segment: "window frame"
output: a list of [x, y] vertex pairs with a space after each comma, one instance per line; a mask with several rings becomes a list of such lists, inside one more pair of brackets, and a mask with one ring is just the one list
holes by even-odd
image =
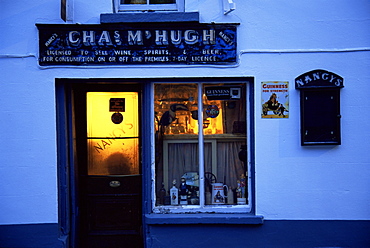
[[176, 11], [180, 12], [184, 12], [185, 8], [185, 0], [176, 0], [176, 3], [172, 4], [148, 4], [150, 3], [142, 4], [121, 4], [120, 1], [122, 0], [113, 0], [115, 8], [114, 7], [115, 12], [120, 12], [141, 11], [171, 11], [175, 12]]
[[[205, 84], [220, 84], [218, 83], [228, 84], [243, 83], [246, 87], [246, 128], [247, 159], [248, 163], [247, 167], [248, 173], [248, 205], [227, 205], [206, 205], [205, 202], [204, 189], [200, 190], [199, 196], [200, 198], [200, 205], [180, 205], [174, 206], [170, 205], [156, 206], [156, 199], [155, 156], [155, 147], [151, 146], [151, 163], [150, 188], [151, 186], [150, 197], [151, 204], [150, 213], [157, 214], [186, 214], [190, 213], [207, 214], [211, 213], [224, 214], [254, 214], [255, 209], [254, 182], [254, 109], [254, 81], [249, 78], [234, 80], [226, 78], [220, 79], [211, 79], [213, 78], [190, 81], [191, 80], [166, 80], [152, 81], [150, 86], [151, 90], [150, 95], [150, 115], [154, 117], [154, 85], [162, 83], [178, 83], [196, 83], [198, 86], [198, 98], [201, 99], [203, 86]], [[151, 140], [152, 144], [155, 144], [155, 123], [154, 118], [150, 118], [151, 136]], [[204, 174], [204, 166], [201, 162], [204, 160], [203, 155], [199, 157], [199, 175]], [[205, 144], [205, 142], [210, 142], [205, 140], [203, 132], [199, 132], [197, 142], [200, 144]], [[198, 106], [198, 115], [201, 116], [202, 103], [200, 102]], [[199, 126], [203, 126], [202, 118], [199, 118]], [[198, 154], [202, 154], [200, 150]], [[199, 184], [202, 185], [202, 180]]]

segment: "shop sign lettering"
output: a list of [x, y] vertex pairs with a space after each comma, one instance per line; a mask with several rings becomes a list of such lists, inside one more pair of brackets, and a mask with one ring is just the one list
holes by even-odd
[[39, 34], [39, 64], [43, 66], [64, 65], [116, 65], [139, 64], [225, 64], [236, 63], [236, 25], [221, 25], [193, 24], [189, 26], [180, 23], [151, 25], [143, 23], [129, 26], [119, 25], [70, 25], [38, 24]]
[[324, 70], [318, 69], [320, 70], [313, 70], [305, 73], [299, 76], [295, 79], [295, 85], [296, 89], [307, 88], [328, 87], [343, 87], [343, 78], [335, 73]]
[[230, 86], [232, 87], [226, 86], [217, 86], [213, 87], [205, 87], [205, 93], [207, 97], [208, 100], [235, 100], [240, 99], [241, 90], [240, 86]]

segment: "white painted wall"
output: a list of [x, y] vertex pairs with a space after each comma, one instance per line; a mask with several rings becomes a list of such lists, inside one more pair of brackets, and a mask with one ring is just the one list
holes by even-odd
[[[221, 69], [217, 66], [187, 67], [157, 66], [153, 68], [148, 67], [95, 69], [91, 68], [64, 68], [42, 69], [37, 64], [38, 41], [36, 23], [63, 23], [60, 17], [60, 1], [40, 0], [29, 1], [21, 0], [15, 1], [5, 0], [0, 3], [0, 66], [1, 70], [0, 89], [0, 213], [0, 224], [43, 223], [57, 223], [56, 129], [55, 122], [55, 78], [98, 78], [186, 76], [254, 76], [256, 83], [256, 181], [257, 213], [264, 215], [266, 219], [370, 219], [370, 143], [370, 126], [367, 107], [368, 93], [367, 87], [370, 80], [370, 4], [369, 0], [325, 0], [302, 1], [234, 0], [238, 8], [227, 16], [223, 15], [221, 0], [187, 1], [186, 9], [191, 10], [199, 9], [202, 22], [239, 22], [238, 35], [238, 48], [241, 52], [239, 65]], [[299, 137], [299, 92], [294, 89], [294, 77], [314, 69], [325, 69], [343, 76], [345, 86], [341, 91], [342, 133], [342, 145], [333, 147], [301, 147]], [[290, 81], [290, 118], [282, 120], [260, 119], [261, 81]], [[73, 18], [70, 23], [99, 23], [99, 14], [111, 12], [111, 1], [97, 0], [92, 4], [82, 0], [73, 0]]]

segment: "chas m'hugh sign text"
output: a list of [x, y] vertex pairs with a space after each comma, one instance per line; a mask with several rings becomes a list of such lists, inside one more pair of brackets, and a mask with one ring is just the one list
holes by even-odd
[[225, 64], [236, 63], [236, 25], [227, 25], [185, 24], [181, 23], [152, 25], [140, 23], [140, 26], [136, 25], [125, 26], [121, 25], [55, 25], [41, 24], [37, 25], [39, 32], [39, 64], [43, 66], [66, 65], [116, 65], [139, 64]]

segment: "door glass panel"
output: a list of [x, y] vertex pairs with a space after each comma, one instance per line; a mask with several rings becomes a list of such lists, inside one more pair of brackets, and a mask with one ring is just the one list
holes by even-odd
[[87, 129], [88, 163], [88, 175], [126, 175], [139, 174], [139, 137], [138, 94], [137, 92], [87, 92]]

